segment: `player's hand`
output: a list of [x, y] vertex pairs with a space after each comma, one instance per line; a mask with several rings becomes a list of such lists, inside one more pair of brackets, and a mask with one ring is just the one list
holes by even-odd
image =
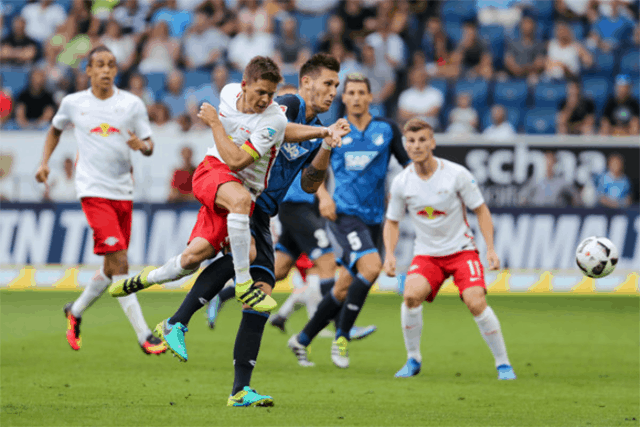
[[210, 104], [205, 102], [201, 106], [197, 116], [199, 118], [207, 125], [211, 127], [215, 124], [219, 123], [218, 113], [215, 107]]
[[341, 138], [347, 135], [351, 130], [349, 122], [345, 118], [341, 118], [329, 127], [332, 132], [334, 136]]
[[148, 145], [138, 138], [136, 134], [130, 130], [128, 130], [129, 138], [127, 141], [127, 144], [132, 150], [137, 151], [144, 151], [149, 149]]
[[498, 270], [500, 267], [500, 261], [498, 256], [495, 250], [491, 249], [487, 251], [487, 260], [489, 265], [489, 269], [492, 270]]
[[319, 197], [319, 209], [321, 216], [331, 221], [335, 221], [337, 219], [336, 210], [336, 206], [334, 200], [330, 197]]
[[47, 164], [41, 164], [38, 169], [35, 177], [37, 182], [47, 184], [47, 181], [50, 170]]
[[396, 275], [396, 260], [395, 256], [389, 255], [387, 255], [384, 260], [383, 269], [386, 275], [390, 277], [395, 277]]

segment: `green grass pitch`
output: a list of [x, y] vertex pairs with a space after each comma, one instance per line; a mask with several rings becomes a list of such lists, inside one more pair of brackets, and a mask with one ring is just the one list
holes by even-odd
[[[639, 298], [619, 296], [490, 296], [489, 301], [500, 319], [509, 354], [519, 379], [506, 383], [497, 380], [492, 357], [466, 308], [457, 297], [441, 296], [424, 310], [423, 369], [419, 377], [397, 380], [393, 376], [406, 359], [400, 325], [400, 297], [395, 295], [371, 295], [357, 324], [377, 323], [379, 330], [368, 339], [350, 344], [351, 366], [348, 370], [335, 369], [330, 360], [330, 339], [318, 339], [311, 345], [311, 358], [318, 365], [314, 368], [300, 368], [286, 347], [288, 337], [268, 325], [252, 384], [260, 392], [274, 396], [274, 408], [226, 408], [233, 378], [232, 351], [240, 316], [238, 302], [227, 303], [215, 331], [209, 331], [202, 313], [195, 314], [186, 337], [190, 362], [182, 363], [169, 355], [144, 356], [117, 302], [105, 295], [86, 314], [82, 325], [83, 347], [78, 353], [70, 350], [64, 336], [63, 303], [74, 299], [78, 293], [58, 291], [1, 291], [1, 425], [55, 426], [60, 425], [158, 426], [221, 425], [321, 425], [560, 426], [637, 426], [640, 418], [639, 374]], [[150, 327], [175, 310], [185, 294], [178, 292], [149, 292], [138, 295]], [[303, 310], [296, 313], [287, 326], [292, 333], [302, 327], [307, 315]], [[286, 295], [275, 295], [281, 303]]]

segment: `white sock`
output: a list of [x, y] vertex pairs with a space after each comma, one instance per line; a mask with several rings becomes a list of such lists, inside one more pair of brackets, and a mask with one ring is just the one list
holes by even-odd
[[421, 362], [420, 343], [423, 324], [422, 305], [414, 308], [408, 308], [403, 301], [401, 308], [401, 322], [405, 344], [407, 350], [408, 358], [413, 358], [420, 362]]
[[72, 304], [71, 311], [72, 315], [76, 317], [81, 317], [84, 311], [94, 303], [102, 294], [107, 288], [111, 284], [112, 280], [104, 274], [103, 266], [95, 274], [78, 299]]
[[302, 293], [301, 290], [294, 289], [290, 295], [280, 307], [277, 314], [279, 316], [288, 319], [295, 309], [295, 305], [301, 302]]
[[245, 214], [229, 213], [227, 217], [227, 224], [229, 239], [234, 266], [236, 283], [240, 284], [251, 280], [251, 276], [249, 272], [250, 259], [251, 235], [249, 225], [249, 216]]
[[495, 359], [495, 363], [496, 367], [505, 364], [510, 365], [503, 337], [498, 319], [491, 307], [487, 306], [485, 310], [479, 315], [474, 317], [475, 320], [480, 330], [481, 334], [489, 347]]
[[[127, 296], [117, 298], [123, 310], [131, 324], [137, 336], [139, 344], [143, 344], [151, 333], [151, 331], [146, 322], [143, 316], [141, 308], [135, 293]], [[113, 277], [114, 281], [122, 279], [128, 278], [128, 275], [114, 275]]]
[[307, 311], [310, 320], [313, 317], [317, 310], [318, 306], [322, 300], [322, 296], [320, 290], [320, 280], [319, 276], [315, 275], [308, 275], [307, 278], [307, 288], [304, 292], [304, 301]]
[[168, 282], [174, 281], [191, 274], [197, 270], [197, 268], [192, 270], [186, 270], [181, 267], [181, 254], [173, 257], [162, 266], [150, 272], [148, 276], [148, 281], [153, 284], [162, 284]]

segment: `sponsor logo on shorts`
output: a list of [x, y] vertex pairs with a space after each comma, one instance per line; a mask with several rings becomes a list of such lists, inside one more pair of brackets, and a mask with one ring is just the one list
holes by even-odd
[[474, 282], [479, 280], [481, 279], [477, 277], [474, 277], [469, 279], [471, 281], [469, 282]]
[[418, 217], [419, 216], [423, 216], [429, 219], [434, 219], [440, 216], [447, 216], [446, 212], [435, 209], [432, 207], [428, 206], [423, 209], [417, 212]]
[[103, 123], [98, 126], [93, 128], [88, 132], [92, 133], [96, 133], [103, 137], [107, 137], [114, 133], [120, 133], [120, 130], [112, 126], [107, 123]]
[[408, 270], [409, 272], [415, 270], [419, 268], [419, 266], [417, 265], [411, 265], [409, 269]]
[[113, 246], [118, 243], [119, 239], [114, 236], [111, 236], [106, 239], [105, 239], [103, 243], [108, 246]]

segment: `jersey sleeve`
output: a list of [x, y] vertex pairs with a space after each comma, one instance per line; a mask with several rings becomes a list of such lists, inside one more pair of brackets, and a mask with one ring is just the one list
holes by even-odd
[[406, 205], [403, 192], [403, 175], [402, 173], [395, 177], [391, 185], [389, 201], [387, 209], [386, 218], [392, 221], [400, 221], [404, 216], [406, 209]]
[[410, 163], [410, 159], [404, 147], [402, 140], [402, 135], [398, 126], [394, 123], [391, 124], [393, 135], [391, 142], [391, 150], [393, 154], [396, 159], [403, 167]]
[[283, 140], [288, 118], [283, 114], [269, 114], [259, 121], [255, 129], [251, 134], [248, 140], [241, 148], [252, 156], [256, 161], [270, 150], [273, 145], [279, 140]]
[[469, 170], [463, 169], [457, 174], [456, 181], [456, 188], [458, 193], [467, 207], [472, 210], [476, 209], [484, 203], [484, 199], [476, 180]]
[[140, 99], [136, 99], [134, 110], [133, 125], [134, 127], [133, 132], [137, 135], [139, 139], [143, 140], [151, 137], [152, 135], [149, 118], [146, 108], [144, 104]]
[[57, 112], [54, 116], [52, 120], [52, 126], [59, 130], [63, 130], [71, 121], [71, 106], [69, 100], [66, 95], [62, 100]]
[[300, 109], [300, 101], [298, 97], [292, 94], [288, 94], [276, 98], [275, 101], [279, 104], [281, 109], [285, 114], [289, 122], [295, 123]]

